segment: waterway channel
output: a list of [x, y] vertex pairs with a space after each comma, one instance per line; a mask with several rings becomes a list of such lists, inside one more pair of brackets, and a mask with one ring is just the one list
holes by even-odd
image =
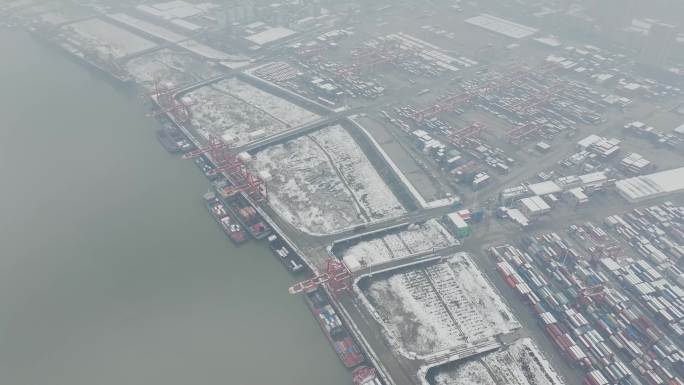
[[154, 139], [155, 120], [146, 117], [141, 99], [53, 47], [39, 42], [23, 31], [0, 29], [0, 149], [0, 382], [4, 385], [135, 385], [227, 384], [232, 385], [349, 385], [351, 380], [301, 299], [286, 293], [293, 279], [264, 246], [253, 243], [235, 249], [208, 214], [201, 200], [208, 183], [192, 163], [168, 155]]

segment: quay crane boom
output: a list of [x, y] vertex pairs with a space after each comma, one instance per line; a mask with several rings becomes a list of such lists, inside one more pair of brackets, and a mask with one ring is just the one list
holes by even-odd
[[335, 258], [330, 258], [327, 262], [327, 264], [325, 272], [321, 274], [304, 281], [299, 282], [292, 286], [288, 290], [290, 294], [299, 294], [313, 289], [321, 285], [325, 284], [335, 296], [351, 290], [352, 284], [352, 275], [347, 266], [341, 261]]

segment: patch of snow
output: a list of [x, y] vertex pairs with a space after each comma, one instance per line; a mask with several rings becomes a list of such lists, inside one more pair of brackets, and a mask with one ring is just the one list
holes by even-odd
[[357, 143], [343, 127], [337, 125], [320, 130], [312, 135], [332, 159], [359, 202], [372, 219], [379, 219], [401, 215], [407, 212], [367, 158]]
[[217, 84], [218, 88], [240, 99], [261, 110], [265, 111], [285, 124], [290, 128], [294, 128], [314, 121], [320, 118], [320, 116], [284, 99], [269, 93], [242, 81], [233, 78]]
[[156, 44], [117, 26], [100, 19], [94, 18], [66, 25], [59, 30], [64, 38], [70, 41], [84, 51], [97, 53], [107, 57], [120, 58], [149, 49], [154, 48]]
[[126, 63], [126, 68], [136, 81], [151, 90], [156, 79], [162, 79], [176, 87], [218, 76], [219, 72], [206, 65], [206, 63], [187, 53], [179, 52], [169, 49], [164, 49], [132, 59]]
[[486, 355], [475, 361], [468, 362], [455, 368], [439, 372], [435, 377], [435, 385], [491, 385], [496, 384], [525, 385], [565, 385], [563, 381], [530, 338], [523, 338], [515, 342], [506, 348]]
[[269, 192], [269, 204], [282, 218], [292, 225], [306, 232], [316, 234], [326, 234], [363, 223], [363, 219], [360, 215], [351, 194], [336, 174], [332, 166], [321, 149], [309, 137], [301, 137], [283, 144], [269, 147], [255, 154], [252, 165], [256, 170], [268, 172], [273, 177], [267, 184]]
[[171, 43], [177, 43], [189, 39], [187, 36], [181, 35], [155, 24], [139, 19], [124, 13], [109, 14], [108, 17], [121, 23], [160, 39], [164, 40]]
[[426, 357], [446, 350], [484, 342], [500, 334], [509, 333], [521, 326], [504, 303], [472, 261], [466, 254], [461, 253], [448, 257], [445, 261], [393, 274], [386, 278], [374, 279], [364, 293], [372, 307], [372, 312], [384, 326], [390, 340], [395, 341], [400, 351], [408, 352], [418, 357]]
[[474, 361], [472, 362], [468, 362], [460, 366], [455, 371], [443, 372], [438, 373], [435, 377], [435, 385], [498, 385], [489, 374], [484, 364], [479, 361]]
[[[375, 239], [361, 241], [345, 250], [340, 254], [343, 259], [352, 258], [360, 262], [362, 260], [369, 264], [376, 264], [384, 262], [394, 258], [402, 258], [410, 256], [414, 254], [440, 249], [451, 246], [458, 245], [458, 241], [440, 224], [435, 219], [431, 219], [421, 224], [414, 224], [400, 231], [391, 233]], [[374, 244], [370, 247], [368, 244]]]
[[240, 146], [267, 136], [273, 135], [319, 119], [318, 115], [283, 99], [236, 79], [228, 79], [194, 90], [188, 94], [192, 99], [199, 102], [191, 107], [193, 126], [201, 132], [205, 132], [219, 136], [228, 135], [239, 138], [235, 146]]
[[[274, 177], [267, 185], [269, 190], [269, 201], [277, 212], [291, 224], [306, 232], [316, 234], [328, 234], [350, 228], [372, 220], [382, 219], [405, 213], [404, 209], [351, 136], [342, 126], [333, 126], [283, 144], [269, 147], [257, 153], [252, 167], [258, 172], [265, 171]], [[309, 117], [291, 115], [291, 124], [301, 123]], [[254, 102], [260, 102], [258, 97], [241, 94]]]

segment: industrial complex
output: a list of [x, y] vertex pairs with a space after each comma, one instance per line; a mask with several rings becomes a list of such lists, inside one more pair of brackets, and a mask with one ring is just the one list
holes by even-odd
[[560, 6], [556, 1], [522, 1], [514, 7], [497, 7], [486, 1], [339, 1], [123, 1], [118, 4], [14, 0], [0, 4], [1, 22], [24, 29], [145, 100], [150, 117], [160, 121], [157, 137], [167, 151], [195, 163], [207, 179], [208, 194], [203, 197], [210, 215], [234, 243], [265, 242], [293, 278], [292, 294], [301, 295], [356, 385], [546, 385], [684, 385], [684, 50], [684, 26], [671, 26], [672, 54], [642, 56], [665, 23], [652, 19], [611, 24], [616, 37], [595, 41], [569, 27], [591, 25], [589, 8]]

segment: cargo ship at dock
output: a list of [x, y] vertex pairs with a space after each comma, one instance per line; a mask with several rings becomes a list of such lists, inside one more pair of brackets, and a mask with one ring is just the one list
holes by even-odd
[[364, 366], [360, 366], [352, 372], [353, 381], [354, 385], [382, 385], [382, 383], [378, 377], [375, 369], [370, 367]]
[[299, 273], [305, 270], [305, 269], [300, 257], [276, 234], [270, 234], [267, 239], [271, 250], [278, 260], [292, 273]]
[[247, 234], [239, 224], [228, 213], [223, 203], [219, 201], [213, 192], [207, 192], [204, 196], [206, 206], [212, 216], [222, 228], [231, 241], [237, 245], [244, 243], [248, 240]]
[[203, 155], [193, 159], [194, 163], [210, 181], [214, 181], [222, 177], [218, 174], [212, 173], [215, 168], [209, 160]]
[[189, 151], [195, 148], [193, 144], [186, 138], [179, 129], [171, 126], [164, 126], [156, 131], [156, 136], [161, 145], [171, 154], [182, 153]]
[[[332, 306], [326, 293], [321, 288], [317, 288], [305, 293], [304, 297], [306, 302], [319, 324], [324, 333], [342, 362], [348, 368], [354, 368], [361, 364], [365, 359], [358, 346], [344, 326], [340, 318]], [[360, 382], [364, 385], [372, 385], [372, 382]]]
[[242, 226], [248, 231], [251, 236], [258, 240], [267, 238], [271, 233], [271, 228], [266, 221], [241, 193], [236, 193], [224, 178], [214, 182], [213, 186], [218, 199], [223, 203], [233, 217], [237, 219]]

